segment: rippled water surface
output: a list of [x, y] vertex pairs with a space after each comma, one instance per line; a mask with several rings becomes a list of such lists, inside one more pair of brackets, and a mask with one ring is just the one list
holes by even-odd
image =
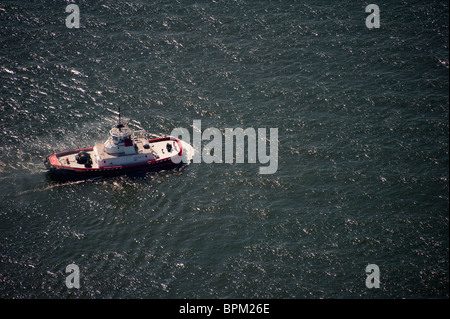
[[[3, 1], [0, 5], [0, 116], [0, 298], [338, 298], [440, 298], [449, 296], [449, 183], [449, 134], [448, 3], [443, 1], [379, 1], [381, 28], [369, 30], [365, 24], [367, 4], [350, 1], [77, 1], [80, 9], [80, 29], [66, 28], [66, 1]], [[258, 174], [261, 163], [193, 163], [180, 170], [62, 184], [47, 179], [42, 158], [53, 152], [87, 147], [104, 140], [120, 106], [134, 128], [143, 128], [155, 135], [168, 135], [176, 126], [192, 130], [193, 120], [202, 120], [202, 128], [278, 128], [278, 171], [272, 175]], [[73, 262], [80, 267], [80, 289], [67, 289], [65, 267]], [[367, 289], [365, 268], [369, 264], [379, 265], [381, 288]]]

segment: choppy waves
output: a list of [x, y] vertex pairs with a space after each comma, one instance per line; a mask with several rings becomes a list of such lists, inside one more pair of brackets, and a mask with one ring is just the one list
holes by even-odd
[[[364, 7], [346, 2], [337, 7], [323, 0], [308, 6], [297, 2], [257, 4], [243, 1], [185, 4], [163, 1], [154, 3], [101, 1], [81, 3], [81, 29], [66, 29], [64, 5], [10, 2], [0, 5], [2, 18], [0, 122], [0, 282], [0, 295], [6, 298], [66, 297], [133, 298], [448, 298], [448, 4], [437, 2], [418, 4], [406, 2], [381, 6], [382, 18], [380, 30], [366, 29]], [[118, 105], [134, 127], [145, 129], [155, 136], [168, 135], [176, 127], [192, 128], [193, 120], [202, 120], [203, 127], [277, 127], [279, 131], [279, 168], [275, 175], [258, 175], [259, 164], [191, 164], [184, 169], [137, 176], [61, 184], [48, 181], [41, 160], [51, 152], [84, 147], [103, 140], [115, 119]], [[366, 265], [374, 262], [381, 268], [382, 288], [375, 291], [364, 287]], [[81, 290], [71, 291], [64, 285], [66, 265], [74, 262], [81, 267]]]

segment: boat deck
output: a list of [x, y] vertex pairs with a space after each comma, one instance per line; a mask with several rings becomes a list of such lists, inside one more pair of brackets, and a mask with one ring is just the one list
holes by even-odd
[[[111, 155], [105, 152], [103, 143], [96, 144], [94, 148], [83, 150], [91, 156], [92, 164], [89, 168], [96, 169], [100, 168], [98, 164], [96, 152], [94, 149], [97, 148], [97, 152], [101, 154], [102, 160], [120, 157], [130, 157], [130, 164], [135, 164], [133, 160], [135, 155], [150, 154], [149, 161], [162, 159], [171, 157], [178, 154], [180, 151], [180, 147], [176, 141], [168, 140], [148, 142], [144, 139], [135, 140], [136, 154], [132, 155]], [[83, 164], [79, 164], [76, 159], [78, 151], [75, 151], [70, 153], [64, 153], [56, 157], [58, 167], [59, 166], [78, 169], [87, 167]], [[147, 143], [148, 147], [144, 147]]]

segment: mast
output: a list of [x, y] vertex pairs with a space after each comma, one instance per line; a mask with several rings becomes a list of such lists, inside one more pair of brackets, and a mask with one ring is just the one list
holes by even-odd
[[117, 128], [119, 128], [119, 130], [124, 126], [121, 122], [121, 116], [120, 105], [118, 108], [119, 117], [118, 118], [118, 123]]

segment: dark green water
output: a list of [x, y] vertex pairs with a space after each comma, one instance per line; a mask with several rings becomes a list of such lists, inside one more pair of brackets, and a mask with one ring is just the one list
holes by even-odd
[[[448, 1], [374, 1], [380, 8], [381, 28], [369, 30], [365, 24], [367, 3], [356, 1], [76, 1], [80, 9], [80, 29], [66, 28], [65, 1], [3, 1], [0, 5], [0, 115], [0, 298], [441, 298], [449, 296], [449, 91]], [[60, 185], [47, 179], [42, 160], [48, 153], [90, 146], [105, 139], [119, 105], [135, 126], [158, 135], [168, 135], [176, 126], [192, 130], [193, 120], [202, 120], [202, 127], [279, 128], [279, 168], [274, 175], [258, 175], [259, 164], [193, 163], [181, 170]], [[80, 289], [65, 287], [65, 267], [73, 262], [80, 267]], [[366, 288], [366, 265], [379, 265], [381, 288]]]

